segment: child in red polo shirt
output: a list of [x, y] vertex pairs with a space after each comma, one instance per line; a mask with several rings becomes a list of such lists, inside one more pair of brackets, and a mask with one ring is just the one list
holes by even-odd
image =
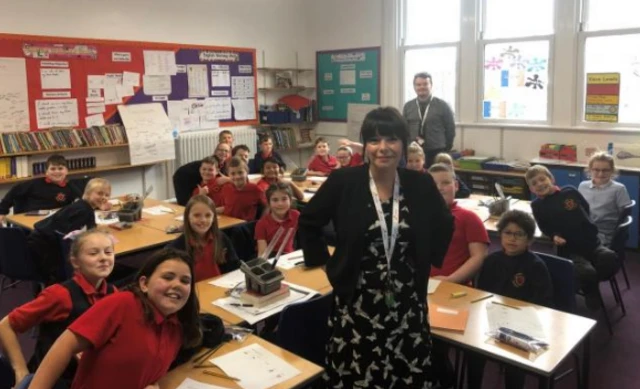
[[204, 195], [213, 200], [214, 204], [222, 204], [222, 189], [223, 185], [231, 181], [230, 179], [219, 174], [218, 167], [218, 160], [213, 157], [205, 157], [202, 161], [199, 171], [202, 178], [201, 183], [192, 191], [192, 196], [200, 195]]
[[[286, 232], [289, 228], [293, 228], [295, 232], [291, 235], [282, 253], [289, 253], [294, 251], [293, 243], [300, 213], [299, 211], [291, 209], [292, 193], [289, 185], [285, 183], [275, 183], [270, 186], [266, 193], [269, 206], [269, 211], [257, 222], [255, 230], [255, 239], [257, 242], [258, 253], [262, 253], [271, 241], [279, 228], [283, 227]], [[280, 247], [285, 235], [284, 233], [277, 243], [275, 247]]]
[[[94, 229], [81, 233], [75, 237], [70, 250], [70, 262], [76, 271], [73, 278], [62, 283], [53, 285], [45, 289], [33, 300], [15, 309], [0, 321], [0, 343], [15, 372], [16, 385], [30, 372], [34, 372], [54, 342], [72, 322], [97, 301], [117, 290], [114, 286], [107, 284], [106, 279], [114, 268], [114, 251], [112, 237], [106, 232]], [[33, 356], [27, 365], [16, 334], [24, 333], [35, 326], [39, 326], [39, 332]], [[69, 386], [78, 366], [73, 362], [65, 371], [61, 379], [61, 384]]]
[[257, 213], [259, 205], [266, 206], [266, 200], [264, 192], [260, 190], [256, 184], [248, 182], [248, 168], [245, 162], [238, 157], [233, 157], [229, 163], [229, 175], [232, 181], [224, 186], [222, 192], [222, 206], [217, 208], [218, 213], [248, 221], [253, 221], [258, 217]]
[[172, 249], [164, 249], [155, 253], [140, 270], [134, 282], [127, 291], [117, 293], [101, 300], [89, 309], [64, 331], [42, 362], [31, 383], [31, 388], [50, 388], [73, 356], [82, 352], [82, 356], [71, 389], [89, 388], [94, 389], [142, 389], [156, 384], [166, 373], [181, 347], [190, 348], [200, 345], [202, 338], [199, 317], [199, 305], [194, 287], [193, 264], [187, 253]]
[[343, 167], [350, 167], [363, 165], [364, 161], [362, 156], [363, 150], [363, 145], [358, 142], [351, 141], [345, 138], [343, 138], [338, 140], [339, 147], [336, 153], [336, 157], [342, 168]]
[[330, 150], [328, 143], [324, 138], [320, 137], [315, 140], [315, 157], [309, 162], [308, 167], [309, 170], [308, 175], [317, 176], [328, 176], [331, 172], [339, 167], [337, 159], [329, 154]]
[[215, 205], [208, 196], [196, 195], [187, 203], [184, 214], [184, 233], [167, 246], [177, 249], [187, 251], [194, 260], [194, 272], [196, 282], [221, 275], [239, 268], [240, 263], [231, 241], [227, 236], [219, 230]]
[[[256, 184], [261, 191], [266, 192], [269, 187], [273, 184], [280, 183], [284, 183], [282, 176], [282, 169], [275, 158], [267, 158], [264, 162], [262, 172], [263, 176]], [[301, 189], [299, 188], [292, 182], [290, 186], [291, 191], [295, 197], [299, 200], [304, 200], [304, 195]]]
[[422, 147], [416, 144], [412, 143], [407, 149], [407, 160], [406, 169], [413, 170], [426, 173], [424, 166], [425, 160], [425, 155]]

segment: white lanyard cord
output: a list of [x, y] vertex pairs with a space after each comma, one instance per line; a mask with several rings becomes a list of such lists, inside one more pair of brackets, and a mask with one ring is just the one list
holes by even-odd
[[421, 121], [421, 129], [423, 128], [426, 121], [427, 116], [429, 111], [430, 105], [432, 101], [432, 97], [431, 99], [430, 97], [429, 102], [426, 107], [423, 116], [421, 109], [420, 110], [420, 105], [417, 99], [416, 98], [416, 103], [418, 110], [419, 117]]
[[390, 276], [391, 265], [391, 261], [395, 247], [396, 240], [398, 235], [399, 223], [399, 177], [396, 171], [393, 192], [392, 219], [391, 234], [389, 235], [386, 219], [383, 212], [380, 197], [376, 186], [370, 171], [370, 187], [379, 222], [382, 235], [382, 239], [388, 266], [388, 271]]

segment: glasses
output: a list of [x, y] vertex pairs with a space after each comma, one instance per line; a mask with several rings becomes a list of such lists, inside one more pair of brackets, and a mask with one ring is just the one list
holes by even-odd
[[527, 234], [523, 232], [519, 231], [514, 232], [512, 231], [503, 231], [502, 234], [505, 237], [511, 238], [515, 238], [516, 240], [523, 239], [527, 237]]
[[591, 172], [598, 174], [608, 174], [612, 173], [612, 169], [597, 169], [593, 168], [595, 169], [591, 169]]

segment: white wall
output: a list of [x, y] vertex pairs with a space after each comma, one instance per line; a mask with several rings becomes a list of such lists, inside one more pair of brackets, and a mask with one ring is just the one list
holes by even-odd
[[[292, 67], [296, 65], [296, 51], [300, 67], [314, 67], [313, 49], [309, 46], [306, 2], [297, 0], [112, 0], [105, 1], [82, 0], [1, 0], [0, 5], [0, 30], [4, 33], [142, 41], [168, 42], [257, 48], [258, 66], [281, 67]], [[142, 192], [142, 168], [137, 168], [131, 171], [106, 174], [113, 184], [113, 194], [117, 195], [132, 192]], [[161, 164], [155, 167], [145, 169], [144, 177], [147, 185], [153, 185], [155, 190], [152, 196], [160, 199], [168, 197], [165, 169]], [[8, 185], [0, 186], [0, 196], [7, 192]]]

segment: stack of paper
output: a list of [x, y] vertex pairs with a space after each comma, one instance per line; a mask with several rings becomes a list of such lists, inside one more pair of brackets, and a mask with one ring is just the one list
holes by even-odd
[[143, 212], [153, 215], [162, 215], [166, 214], [175, 213], [175, 211], [171, 208], [160, 205], [157, 206], [144, 208], [143, 207]]

